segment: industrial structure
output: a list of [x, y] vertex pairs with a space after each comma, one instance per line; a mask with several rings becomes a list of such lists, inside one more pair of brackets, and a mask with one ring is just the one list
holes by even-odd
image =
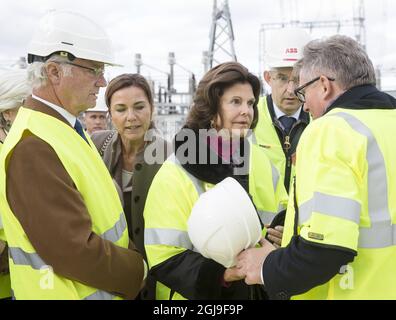
[[[264, 55], [266, 42], [266, 33], [268, 30], [288, 27], [298, 27], [306, 29], [311, 33], [315, 29], [326, 29], [331, 30], [335, 33], [339, 34], [345, 28], [353, 28], [354, 38], [366, 49], [366, 42], [365, 13], [364, 0], [353, 0], [353, 18], [342, 20], [336, 19], [328, 20], [300, 21], [297, 17], [293, 17], [288, 21], [284, 21], [276, 23], [266, 23], [262, 24], [259, 33], [259, 73], [261, 77], [266, 66], [265, 65]], [[296, 11], [292, 9], [297, 7], [297, 0], [290, 0], [288, 4], [295, 13]], [[284, 4], [284, 0], [280, 0], [282, 8]]]
[[[151, 84], [155, 100], [157, 113], [156, 117], [157, 127], [161, 129], [167, 138], [172, 137], [184, 122], [188, 111], [192, 103], [192, 98], [196, 89], [197, 82], [196, 75], [187, 67], [179, 64], [175, 52], [169, 52], [167, 59], [167, 68], [164, 70], [147, 63], [141, 53], [135, 53], [134, 64], [137, 73], [144, 75]], [[320, 29], [323, 34], [327, 32], [336, 33], [344, 33], [352, 35], [362, 46], [366, 47], [366, 21], [364, 0], [352, 0], [353, 10], [351, 17], [346, 19], [313, 19], [305, 21], [300, 20], [298, 11], [301, 6], [301, 2], [297, 3], [297, 0], [279, 0], [280, 11], [289, 13], [291, 17], [281, 17], [281, 22], [263, 23], [259, 31], [259, 69], [256, 73], [262, 77], [265, 66], [264, 55], [267, 31], [278, 28], [282, 28], [291, 26], [304, 28], [312, 33]], [[235, 37], [230, 7], [228, 0], [213, 0], [208, 50], [203, 52], [203, 67], [204, 72], [224, 61], [237, 61], [237, 55], [235, 47]], [[395, 75], [396, 68], [377, 66], [377, 85], [380, 89], [382, 85], [381, 78]], [[25, 57], [15, 61], [0, 61], [0, 69], [19, 68], [27, 68]], [[396, 95], [396, 90], [389, 90], [390, 94]], [[183, 83], [183, 89], [180, 89], [180, 83]], [[157, 76], [151, 76], [153, 71]]]
[[206, 72], [213, 67], [218, 64], [225, 61], [237, 61], [237, 59], [234, 44], [235, 39], [228, 0], [225, 0], [219, 5], [217, 0], [213, 0], [213, 5], [212, 20], [210, 32], [209, 50], [203, 52], [203, 58], [204, 70]]

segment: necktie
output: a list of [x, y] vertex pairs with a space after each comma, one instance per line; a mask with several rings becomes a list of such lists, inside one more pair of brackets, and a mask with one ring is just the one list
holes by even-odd
[[292, 117], [283, 116], [279, 118], [279, 120], [282, 124], [284, 128], [284, 131], [288, 134], [289, 134], [291, 129], [293, 125], [296, 121], [297, 120], [293, 117]]
[[89, 143], [84, 134], [82, 126], [79, 120], [77, 118], [76, 121], [74, 128], [79, 135], [89, 144]]

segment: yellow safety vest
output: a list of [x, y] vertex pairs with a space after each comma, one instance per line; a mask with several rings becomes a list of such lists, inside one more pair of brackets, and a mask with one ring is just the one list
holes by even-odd
[[[201, 194], [214, 186], [197, 179], [186, 171], [179, 163], [174, 153], [163, 165], [153, 180], [147, 199], [144, 213], [145, 225], [145, 247], [150, 268], [155, 266], [172, 257], [185, 251], [194, 249], [188, 234], [187, 222], [193, 207]], [[260, 147], [252, 144], [250, 149], [249, 184], [249, 192], [258, 211], [261, 221], [265, 224], [270, 222], [279, 211], [286, 207], [287, 201], [287, 195], [278, 171], [271, 163]], [[167, 300], [171, 298], [177, 300], [185, 298], [177, 292], [171, 297], [171, 289], [157, 281], [156, 300]]]
[[11, 288], [10, 275], [8, 274], [4, 275], [0, 275], [0, 299], [2, 299], [11, 298], [12, 294], [11, 293]]
[[311, 243], [350, 250], [358, 253], [353, 262], [341, 268], [340, 273], [328, 282], [294, 298], [295, 299], [396, 299], [396, 279], [395, 275], [396, 265], [396, 172], [394, 168], [396, 161], [396, 153], [393, 140], [396, 133], [396, 110], [353, 110], [336, 108], [321, 118], [314, 121], [302, 136], [297, 150], [296, 179], [296, 201], [298, 208], [298, 214], [296, 218], [293, 201], [289, 202], [282, 245], [286, 246], [290, 241], [298, 217], [297, 232], [302, 239]]
[[[9, 298], [11, 297], [11, 291], [10, 276], [8, 275], [0, 275], [0, 299]], [[5, 236], [3, 227], [2, 222], [1, 215], [1, 211], [0, 214], [0, 240], [6, 241], [5, 240]], [[3, 144], [4, 143], [0, 142], [0, 153], [3, 145]]]
[[[258, 104], [259, 119], [252, 138], [252, 142], [260, 146], [265, 152], [268, 157], [280, 172], [282, 181], [286, 181], [286, 175], [288, 174], [289, 187], [292, 183], [292, 181], [295, 174], [295, 166], [291, 158], [286, 156], [285, 152], [274, 125], [267, 103], [267, 97], [261, 97]], [[291, 146], [292, 142], [289, 136], [285, 136], [285, 143], [288, 142]]]
[[123, 248], [127, 248], [129, 242], [126, 221], [121, 204], [111, 178], [105, 166], [94, 145], [86, 134], [90, 146], [68, 125], [46, 114], [21, 107], [16, 119], [5, 143], [0, 158], [0, 207], [10, 255], [9, 259], [12, 289], [16, 299], [112, 299], [117, 298], [111, 294], [85, 285], [52, 272], [51, 268], [46, 264], [33, 247], [19, 222], [10, 208], [6, 196], [6, 182], [7, 158], [24, 135], [31, 133], [48, 143], [55, 151], [60, 160], [81, 194], [92, 221], [92, 231], [104, 239], [112, 242]]

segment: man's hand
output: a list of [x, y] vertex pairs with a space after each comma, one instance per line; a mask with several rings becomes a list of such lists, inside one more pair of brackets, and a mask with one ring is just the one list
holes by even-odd
[[264, 226], [267, 228], [268, 238], [268, 239], [272, 241], [275, 248], [280, 248], [283, 234], [284, 227], [282, 226], [277, 226], [273, 229], [274, 228], [268, 228], [271, 226], [268, 224]]
[[245, 283], [249, 285], [258, 284], [263, 284], [261, 279], [262, 269], [263, 264], [266, 258], [270, 253], [276, 249], [271, 243], [264, 239], [260, 240], [261, 248], [251, 248], [244, 251], [240, 253], [237, 257], [237, 268], [239, 268], [239, 272], [246, 275], [245, 278]]

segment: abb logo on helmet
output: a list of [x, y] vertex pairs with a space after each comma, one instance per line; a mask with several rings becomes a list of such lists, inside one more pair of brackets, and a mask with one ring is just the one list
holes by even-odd
[[297, 54], [298, 52], [298, 48], [287, 48], [286, 50], [286, 54]]

